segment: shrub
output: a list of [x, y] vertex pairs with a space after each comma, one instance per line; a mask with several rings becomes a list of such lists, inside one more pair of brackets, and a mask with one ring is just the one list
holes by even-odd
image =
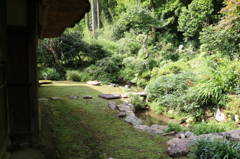
[[89, 74], [83, 70], [82, 70], [80, 74], [81, 74], [81, 81], [79, 82], [85, 82], [91, 80], [91, 78]]
[[53, 68], [47, 68], [49, 67], [45, 68], [39, 69], [39, 77], [38, 75], [39, 79], [50, 80], [58, 80], [60, 79], [60, 75], [57, 71], [57, 70]]
[[232, 115], [239, 114], [240, 114], [240, 108], [239, 110], [240, 102], [240, 96], [238, 95], [232, 95], [230, 96], [230, 100], [226, 105], [226, 107], [228, 114]]
[[192, 146], [192, 150], [190, 154], [192, 156], [194, 156], [194, 158], [203, 159], [239, 159], [240, 157], [240, 142], [223, 139], [222, 140], [210, 138], [203, 138], [205, 139], [195, 140]]
[[224, 132], [235, 129], [235, 125], [234, 122], [219, 123], [213, 122], [208, 123], [204, 122], [199, 123], [201, 124], [195, 124], [191, 125], [191, 131], [196, 135], [212, 133]]
[[223, 30], [216, 32], [216, 28], [212, 26], [207, 26], [209, 27], [204, 28], [202, 32], [200, 34], [201, 50], [204, 51], [208, 52], [210, 54], [220, 52], [232, 58], [239, 58], [239, 54], [240, 46], [239, 44], [240, 40], [240, 36], [235, 31], [227, 30]]
[[173, 94], [173, 92], [184, 93], [184, 89], [185, 91], [188, 87], [187, 82], [186, 84], [187, 75], [186, 75], [182, 73], [178, 74], [171, 74], [163, 76], [161, 76], [154, 80], [147, 86], [146, 90], [148, 93], [148, 98], [158, 98], [164, 95]]
[[66, 79], [68, 80], [77, 81], [81, 81], [81, 75], [79, 71], [74, 70], [70, 71], [71, 70], [67, 71], [66, 75]]
[[133, 106], [135, 111], [142, 109], [146, 107], [146, 103], [143, 97], [140, 97], [140, 95], [136, 95], [130, 94], [128, 102], [129, 101]]
[[169, 132], [173, 131], [178, 132], [186, 132], [187, 130], [187, 128], [182, 127], [179, 123], [175, 122], [168, 122], [168, 126], [167, 124], [168, 128], [163, 131], [165, 132]]

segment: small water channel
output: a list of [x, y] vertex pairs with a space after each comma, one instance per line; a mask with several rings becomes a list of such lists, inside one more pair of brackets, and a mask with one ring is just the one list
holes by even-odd
[[151, 110], [140, 110], [142, 111], [135, 112], [135, 115], [143, 121], [143, 125], [151, 126], [155, 124], [158, 125], [167, 125], [168, 122], [172, 120], [172, 119], [160, 114], [157, 114]]

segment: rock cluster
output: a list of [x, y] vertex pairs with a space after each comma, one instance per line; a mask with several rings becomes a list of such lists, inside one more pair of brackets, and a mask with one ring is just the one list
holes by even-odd
[[[171, 146], [167, 149], [167, 153], [172, 157], [186, 156], [189, 153], [191, 145], [192, 145], [195, 140], [198, 140], [204, 138], [208, 138], [221, 139], [225, 137], [226, 137], [226, 139], [237, 141], [240, 141], [240, 129], [236, 129], [238, 130], [233, 130], [225, 132], [217, 133], [203, 134], [198, 136], [192, 135], [194, 134], [190, 132], [186, 132], [184, 135], [180, 135], [180, 137], [174, 138], [168, 141], [167, 144]], [[181, 134], [183, 134], [182, 132]]]
[[127, 102], [122, 103], [124, 104], [117, 105], [114, 101], [113, 103], [112, 101], [108, 103], [108, 106], [115, 110], [116, 109], [118, 109], [120, 111], [118, 115], [118, 117], [126, 117], [125, 120], [127, 122], [135, 126], [136, 125], [141, 125], [142, 123], [141, 119], [140, 119], [137, 117], [135, 115], [133, 111], [133, 105]]

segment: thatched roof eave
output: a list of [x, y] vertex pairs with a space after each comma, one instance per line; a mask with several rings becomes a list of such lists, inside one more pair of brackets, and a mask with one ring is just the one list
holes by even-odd
[[90, 4], [88, 0], [38, 0], [38, 37], [41, 38], [51, 38], [60, 36], [63, 31], [68, 27], [72, 27], [84, 17], [85, 13], [89, 11], [90, 9]]

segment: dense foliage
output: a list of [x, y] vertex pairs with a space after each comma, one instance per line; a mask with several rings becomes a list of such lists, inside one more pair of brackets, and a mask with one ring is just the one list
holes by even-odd
[[[116, 82], [121, 83], [135, 84], [144, 88], [148, 95], [149, 104], [154, 111], [176, 118], [187, 118], [193, 121], [206, 121], [213, 116], [214, 111], [218, 108], [223, 109], [228, 109], [227, 114], [231, 119], [235, 115], [239, 115], [239, 103], [240, 83], [239, 52], [240, 54], [239, 11], [240, 3], [235, 0], [230, 0], [226, 2], [222, 0], [171, 0], [167, 1], [159, 0], [152, 0], [148, 1], [144, 0], [110, 0], [100, 2], [100, 16], [93, 17], [87, 13], [85, 19], [72, 28], [66, 29], [64, 33], [59, 38], [39, 40], [39, 79], [64, 79], [77, 81], [98, 80], [104, 83]], [[89, 17], [100, 21], [96, 30], [90, 29], [91, 23]], [[137, 104], [140, 109], [143, 104]]]
[[209, 138], [205, 138], [205, 139], [198, 140], [194, 143], [192, 156], [195, 158], [202, 159], [211, 158], [211, 159], [215, 158], [222, 159], [236, 159], [240, 158], [240, 142], [236, 141], [227, 140], [225, 139], [221, 140]]

